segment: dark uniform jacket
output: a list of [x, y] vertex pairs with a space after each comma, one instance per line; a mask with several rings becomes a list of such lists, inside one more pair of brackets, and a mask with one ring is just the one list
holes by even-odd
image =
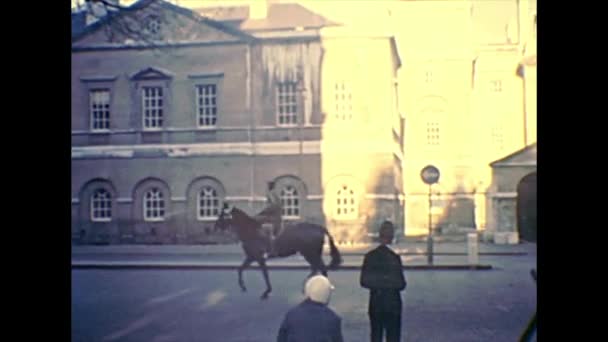
[[368, 312], [383, 312], [400, 313], [402, 309], [402, 304], [400, 292], [405, 289], [407, 284], [403, 273], [401, 257], [385, 245], [381, 245], [369, 252], [365, 255], [360, 276], [360, 285], [365, 288], [370, 289], [369, 305]]
[[308, 299], [288, 311], [281, 325], [277, 339], [277, 342], [343, 342], [341, 330], [341, 318], [324, 304], [315, 302]]

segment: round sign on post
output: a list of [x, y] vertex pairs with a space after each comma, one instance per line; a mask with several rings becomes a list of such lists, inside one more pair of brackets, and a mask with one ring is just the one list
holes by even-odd
[[422, 179], [425, 183], [430, 185], [435, 183], [439, 180], [440, 174], [439, 170], [434, 166], [433, 165], [429, 165], [425, 167], [424, 167], [421, 172], [421, 177]]
[[439, 179], [440, 174], [439, 169], [432, 165], [428, 165], [422, 169], [421, 173], [421, 177], [424, 182], [429, 186], [429, 202], [428, 221], [429, 219], [428, 228], [427, 249], [428, 263], [429, 265], [433, 264], [433, 244], [432, 221], [432, 205], [431, 190], [432, 184], [437, 183]]

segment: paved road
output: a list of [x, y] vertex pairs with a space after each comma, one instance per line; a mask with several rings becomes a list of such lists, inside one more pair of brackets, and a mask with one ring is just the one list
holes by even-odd
[[[252, 342], [266, 342], [274, 340], [283, 314], [302, 299], [301, 288], [307, 272], [300, 270], [272, 270], [271, 275], [274, 290], [269, 300], [260, 302], [259, 297], [264, 288], [260, 271], [248, 271], [244, 276], [250, 291], [243, 293], [238, 289], [235, 271], [145, 269], [139, 270], [88, 270], [72, 269], [72, 340], [85, 342], [104, 341], [134, 341], [157, 342], [165, 341]], [[487, 271], [406, 271], [408, 286], [405, 294], [403, 323], [404, 341], [468, 342], [481, 341], [516, 341], [536, 307], [536, 287], [529, 274], [530, 268], [536, 267], [536, 254], [523, 256], [489, 257], [495, 268]], [[367, 341], [369, 332], [366, 312], [367, 292], [358, 287], [358, 271], [342, 271], [329, 274], [337, 289], [332, 298], [331, 306], [343, 317], [343, 330], [345, 341], [360, 342]]]

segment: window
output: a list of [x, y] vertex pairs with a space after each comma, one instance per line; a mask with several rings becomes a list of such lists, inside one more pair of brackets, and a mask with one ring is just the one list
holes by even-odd
[[495, 93], [502, 92], [502, 81], [498, 80], [494, 80], [490, 82], [490, 90]]
[[143, 211], [144, 209], [144, 221], [160, 221], [164, 220], [165, 210], [165, 205], [162, 192], [157, 188], [153, 188], [146, 192], [144, 196]]
[[206, 85], [196, 85], [197, 103], [198, 123], [199, 127], [212, 127], [216, 125], [217, 119], [217, 90], [215, 84], [210, 84]]
[[433, 72], [431, 71], [426, 71], [425, 74], [425, 81], [428, 85], [429, 84], [433, 83]]
[[149, 34], [154, 35], [159, 35], [161, 31], [161, 22], [159, 17], [155, 16], [151, 16], [147, 18], [146, 23], [146, 29]]
[[220, 205], [220, 201], [217, 192], [214, 188], [210, 187], [204, 187], [198, 194], [198, 220], [216, 219], [219, 215]]
[[293, 186], [287, 186], [281, 190], [280, 194], [280, 198], [282, 206], [282, 218], [297, 218], [300, 216], [299, 199], [297, 191]]
[[353, 110], [352, 105], [352, 92], [350, 88], [346, 84], [344, 81], [335, 84], [335, 118], [339, 120], [344, 120], [344, 121], [352, 119], [352, 114]]
[[142, 102], [144, 125], [144, 129], [158, 129], [162, 127], [163, 123], [163, 91], [162, 87], [144, 87], [143, 90]]
[[295, 82], [278, 83], [277, 94], [278, 124], [279, 125], [293, 125], [297, 124], [297, 109], [296, 86]]
[[435, 121], [427, 121], [426, 134], [427, 132], [427, 145], [430, 146], [438, 146], [440, 141], [440, 127], [439, 122]]
[[90, 104], [91, 126], [92, 131], [100, 131], [109, 130], [110, 126], [110, 93], [109, 89], [94, 89], [89, 92]]
[[337, 219], [352, 219], [357, 217], [358, 213], [357, 205], [357, 201], [355, 197], [355, 192], [350, 188], [346, 185], [342, 185], [340, 189], [337, 191], [336, 198], [336, 208], [335, 215]]
[[504, 135], [503, 128], [500, 126], [494, 126], [491, 131], [491, 135], [492, 142], [497, 151], [503, 151], [504, 149]]
[[111, 211], [111, 196], [109, 192], [104, 189], [96, 189], [91, 197], [91, 206], [90, 204], [91, 212], [91, 220], [97, 222], [110, 221], [112, 212]]

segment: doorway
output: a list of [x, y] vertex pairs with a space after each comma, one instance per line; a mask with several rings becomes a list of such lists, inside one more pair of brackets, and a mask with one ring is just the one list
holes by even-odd
[[533, 172], [522, 178], [517, 188], [517, 224], [519, 236], [521, 240], [531, 242], [537, 242], [537, 236], [537, 173]]

